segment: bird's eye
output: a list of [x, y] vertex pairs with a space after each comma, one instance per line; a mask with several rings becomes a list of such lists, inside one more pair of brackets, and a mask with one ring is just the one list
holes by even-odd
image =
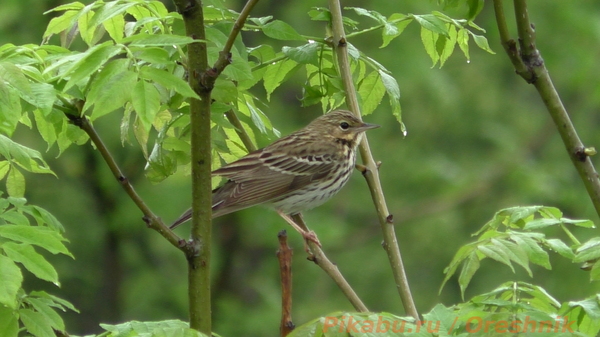
[[344, 130], [347, 130], [350, 126], [347, 122], [343, 122], [341, 123], [340, 124], [340, 128]]

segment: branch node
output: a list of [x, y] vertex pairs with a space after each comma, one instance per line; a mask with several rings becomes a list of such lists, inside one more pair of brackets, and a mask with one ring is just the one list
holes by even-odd
[[595, 148], [591, 148], [580, 147], [576, 148], [573, 154], [576, 159], [581, 162], [585, 162], [587, 158], [590, 154], [591, 153], [595, 154]]
[[338, 47], [346, 47], [347, 43], [346, 39], [344, 38], [346, 37], [341, 37], [338, 43]]
[[389, 224], [393, 224], [394, 223], [394, 219], [393, 214], [389, 214], [386, 218], [386, 222]]
[[368, 170], [368, 168], [364, 165], [360, 164], [356, 164], [355, 167], [360, 173], [361, 171], [361, 174], [365, 175]]
[[379, 169], [381, 167], [382, 163], [381, 161], [377, 161], [376, 164], [376, 168]]
[[151, 226], [151, 219], [147, 216], [143, 216], [142, 219], [145, 224], [150, 228]]

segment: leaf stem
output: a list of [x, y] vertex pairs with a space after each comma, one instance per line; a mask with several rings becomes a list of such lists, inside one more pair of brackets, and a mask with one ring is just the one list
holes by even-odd
[[[418, 320], [418, 313], [414, 303], [403, 264], [393, 222], [393, 216], [389, 213], [379, 178], [378, 167], [372, 156], [366, 135], [364, 136], [359, 148], [365, 169], [363, 175], [366, 179], [379, 219], [383, 235], [383, 245], [389, 259], [397, 287], [406, 313]], [[352, 77], [350, 63], [348, 58], [347, 43], [344, 30], [340, 4], [339, 0], [329, 0], [329, 6], [332, 18], [333, 44], [333, 49], [337, 56], [340, 74], [346, 93], [346, 101], [350, 110], [360, 118], [360, 109], [357, 96]]]

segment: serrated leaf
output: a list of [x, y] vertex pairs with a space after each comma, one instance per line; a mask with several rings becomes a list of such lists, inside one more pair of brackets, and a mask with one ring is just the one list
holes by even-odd
[[73, 86], [99, 69], [112, 57], [120, 53], [122, 49], [121, 46], [114, 45], [109, 41], [108, 41], [100, 45], [94, 46], [84, 53], [84, 57], [81, 58], [61, 74], [61, 78], [69, 78], [69, 79], [63, 90], [66, 91]]
[[136, 74], [128, 70], [129, 64], [129, 60], [125, 59], [118, 59], [107, 63], [101, 71], [94, 78], [92, 82], [82, 111], [86, 112], [94, 105], [92, 113], [94, 119], [102, 116], [113, 111], [122, 106], [131, 96], [131, 89], [134, 85], [137, 77]]
[[538, 243], [530, 237], [521, 233], [514, 233], [514, 232], [510, 234], [510, 238], [526, 252], [528, 256], [530, 261], [535, 264], [539, 265], [551, 271], [551, 267], [548, 254], [540, 247]]
[[7, 177], [6, 184], [6, 189], [9, 196], [14, 197], [23, 197], [25, 192], [25, 179], [23, 175], [17, 167], [13, 165], [10, 169]]
[[232, 103], [237, 102], [238, 92], [236, 85], [232, 81], [221, 78], [218, 78], [215, 83], [211, 96], [212, 99], [218, 102], [225, 103]]
[[464, 297], [464, 293], [473, 276], [480, 266], [479, 258], [477, 257], [477, 253], [474, 251], [469, 254], [464, 263], [458, 280], [461, 291], [461, 296]]
[[70, 29], [76, 21], [79, 14], [79, 10], [69, 10], [59, 16], [55, 17], [51, 19], [43, 35], [43, 38], [46, 38], [52, 35], [57, 34]]
[[435, 33], [430, 30], [421, 27], [421, 40], [426, 51], [432, 61], [432, 67], [436, 65], [439, 60], [439, 56], [437, 52], [437, 42], [439, 34]]
[[526, 230], [530, 231], [561, 224], [561, 221], [557, 219], [547, 218], [539, 218], [530, 221], [526, 223], [523, 229]]
[[383, 30], [382, 31], [382, 37], [383, 41], [380, 49], [386, 47], [392, 40], [401, 35], [404, 30], [413, 20], [412, 18], [400, 13], [394, 13], [388, 18]]
[[280, 85], [287, 76], [293, 74], [300, 67], [298, 63], [292, 60], [284, 60], [273, 65], [269, 65], [266, 71], [263, 76], [263, 83], [265, 90], [267, 94], [267, 100], [270, 100], [270, 96], [273, 91]]
[[576, 255], [572, 262], [576, 263], [580, 263], [593, 260], [600, 258], [600, 238], [596, 237], [589, 240], [576, 250]]
[[572, 260], [575, 256], [571, 248], [570, 248], [562, 241], [558, 239], [549, 239], [544, 241], [545, 244], [551, 249], [562, 256], [567, 258]]
[[381, 24], [385, 24], [387, 20], [386, 20], [385, 16], [384, 16], [378, 12], [373, 10], [368, 10], [363, 8], [357, 7], [345, 7], [345, 9], [351, 9], [355, 11], [358, 15], [369, 17]]
[[511, 261], [513, 261], [523, 267], [527, 272], [530, 277], [532, 277], [532, 273], [529, 266], [529, 262], [528, 257], [525, 251], [519, 246], [512, 242], [502, 239], [492, 239], [491, 243], [496, 246], [500, 246], [504, 248], [503, 251], [507, 254]]
[[295, 40], [306, 41], [306, 39], [301, 35], [291, 26], [285, 22], [280, 20], [275, 20], [268, 23], [262, 27], [263, 33], [267, 36], [279, 40]]
[[588, 228], [595, 228], [593, 221], [589, 220], [580, 220], [574, 219], [576, 220], [565, 218], [560, 218], [561, 222], [567, 224], [571, 224], [579, 227]]
[[28, 171], [32, 171], [48, 173], [52, 173], [47, 164], [43, 159], [39, 151], [37, 151], [17, 143], [5, 136], [0, 134], [0, 154], [6, 158], [15, 162]]
[[473, 39], [478, 47], [487, 52], [491, 54], [495, 54], [495, 52], [491, 50], [488, 43], [487, 38], [483, 37], [485, 36], [474, 34], [472, 32]]
[[132, 103], [133, 107], [143, 123], [145, 128], [149, 131], [160, 106], [160, 94], [154, 85], [141, 79], [132, 90]]
[[125, 25], [125, 21], [123, 16], [118, 15], [111, 18], [103, 22], [102, 24], [105, 29], [113, 40], [118, 43], [121, 43], [123, 37]]
[[50, 294], [44, 291], [33, 291], [30, 293], [30, 297], [32, 296], [37, 298], [44, 299], [51, 306], [59, 309], [65, 312], [67, 308], [68, 309], [78, 313], [80, 312], [68, 301]]
[[433, 33], [443, 35], [448, 37], [448, 33], [446, 24], [441, 20], [433, 14], [417, 15], [411, 14], [410, 16], [414, 18], [421, 26], [424, 29], [433, 32]]
[[28, 303], [32, 305], [35, 310], [39, 313], [44, 316], [45, 320], [49, 322], [51, 326], [55, 329], [62, 330], [66, 329], [63, 321], [59, 314], [47, 303], [43, 300], [39, 298], [29, 296], [24, 300]]
[[297, 47], [288, 47], [286, 46], [282, 48], [282, 53], [290, 59], [295, 61], [300, 64], [311, 64], [317, 66], [319, 65], [319, 52], [321, 49], [321, 45], [313, 42], [314, 43], [308, 43], [304, 45]]
[[19, 312], [20, 320], [22, 321], [25, 328], [28, 332], [37, 337], [55, 337], [52, 327], [49, 320], [40, 313], [34, 311], [30, 309], [20, 309]]
[[157, 83], [168, 89], [173, 90], [179, 93], [185, 97], [191, 97], [199, 99], [199, 97], [192, 89], [187, 82], [180, 78], [165, 70], [145, 66], [141, 69], [140, 74], [141, 77], [146, 79]]
[[1, 254], [0, 255], [0, 304], [4, 305], [10, 308], [15, 309], [17, 305], [16, 297], [18, 292], [21, 287], [23, 281], [23, 277], [20, 268], [9, 258]]
[[8, 257], [17, 262], [21, 263], [24, 267], [38, 278], [44, 280], [51, 282], [58, 286], [58, 274], [54, 268], [41, 254], [37, 253], [31, 245], [22, 243], [18, 244], [14, 242], [7, 242], [2, 245], [2, 248]]
[[19, 328], [18, 321], [18, 317], [16, 313], [13, 309], [6, 306], [0, 305], [0, 331], [2, 331], [4, 337], [18, 337]]
[[506, 247], [499, 245], [488, 244], [486, 245], [482, 245], [477, 247], [479, 251], [488, 257], [493, 259], [506, 265], [511, 269], [513, 273], [515, 272], [510, 260]]
[[462, 28], [458, 30], [457, 35], [457, 42], [460, 48], [467, 60], [468, 61], [470, 60], [469, 51], [468, 40], [469, 42], [469, 34], [467, 30], [463, 28]]
[[358, 93], [361, 99], [361, 111], [363, 115], [371, 114], [380, 103], [386, 93], [386, 89], [384, 85], [380, 75], [378, 71], [373, 71], [362, 80], [358, 89]]
[[0, 227], [0, 236], [14, 241], [36, 245], [48, 251], [53, 254], [57, 254], [60, 253], [72, 257], [72, 255], [61, 241], [67, 241], [59, 233], [52, 229], [46, 227], [23, 225], [4, 225]]

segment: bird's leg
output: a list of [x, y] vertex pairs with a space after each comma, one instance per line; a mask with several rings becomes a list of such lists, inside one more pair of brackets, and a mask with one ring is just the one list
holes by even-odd
[[[311, 241], [318, 245], [320, 247], [322, 246], [321, 245], [319, 241], [315, 232], [311, 231], [310, 232], [307, 228], [303, 228], [294, 221], [290, 216], [290, 215], [278, 211], [278, 214], [289, 224], [298, 232], [302, 235], [306, 242], [307, 241]], [[305, 249], [308, 253], [308, 248], [305, 244]], [[297, 215], [302, 219], [300, 214]]]

